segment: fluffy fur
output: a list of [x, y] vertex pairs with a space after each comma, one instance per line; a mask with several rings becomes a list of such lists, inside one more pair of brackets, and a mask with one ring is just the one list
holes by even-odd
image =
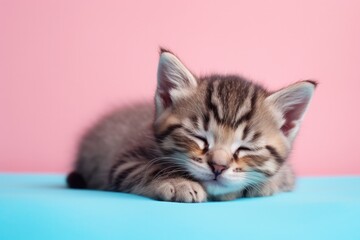
[[275, 92], [269, 92], [261, 86], [236, 75], [214, 75], [198, 77], [191, 73], [179, 59], [172, 52], [161, 50], [158, 71], [158, 85], [155, 96], [155, 105], [150, 103], [142, 104], [117, 110], [104, 117], [84, 135], [80, 143], [73, 173], [68, 176], [69, 187], [96, 189], [134, 193], [165, 201], [194, 202], [201, 202], [209, 200], [229, 200], [241, 197], [266, 196], [282, 191], [290, 191], [294, 188], [295, 177], [288, 160], [294, 139], [299, 129], [302, 119], [313, 94], [316, 84], [312, 81], [301, 81]]

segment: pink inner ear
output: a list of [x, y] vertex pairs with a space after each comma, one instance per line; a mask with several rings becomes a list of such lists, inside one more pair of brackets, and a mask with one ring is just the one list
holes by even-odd
[[167, 108], [171, 106], [172, 102], [169, 92], [162, 92], [158, 94], [160, 95], [163, 105], [164, 108]]
[[159, 73], [161, 74], [160, 77], [161, 80], [158, 87], [159, 87], [159, 93], [158, 93], [162, 101], [163, 107], [166, 108], [170, 107], [172, 104], [172, 102], [170, 94], [170, 90], [174, 88], [174, 84], [170, 81], [164, 73]]
[[284, 113], [285, 122], [281, 129], [284, 134], [284, 135], [288, 136], [290, 131], [296, 126], [294, 122], [301, 119], [302, 115], [303, 115], [307, 105], [306, 102], [308, 101], [291, 106], [291, 108], [287, 110], [285, 114]]

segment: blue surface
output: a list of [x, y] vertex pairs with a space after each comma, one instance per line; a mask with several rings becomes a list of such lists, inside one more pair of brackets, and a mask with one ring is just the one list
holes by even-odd
[[85, 239], [204, 239], [208, 240], [237, 239], [339, 239], [360, 239], [360, 177], [312, 178], [304, 178], [299, 180], [297, 190], [291, 193], [284, 193], [270, 197], [237, 200], [228, 202], [215, 202], [196, 204], [172, 203], [155, 201], [142, 197], [128, 194], [85, 190], [71, 190], [65, 188], [64, 176], [58, 175], [22, 175], [0, 174], [0, 239]]

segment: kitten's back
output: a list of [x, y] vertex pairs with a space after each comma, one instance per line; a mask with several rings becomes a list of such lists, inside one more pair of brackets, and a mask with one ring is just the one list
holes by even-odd
[[75, 171], [69, 175], [67, 180], [69, 187], [80, 188], [101, 189], [106, 190], [108, 186], [108, 174], [113, 163], [123, 153], [133, 148], [140, 142], [145, 143], [149, 140], [150, 144], [153, 142], [152, 125], [154, 117], [154, 108], [152, 103], [143, 103], [135, 105], [120, 108], [106, 115], [102, 118], [90, 129], [86, 133], [82, 138], [80, 142], [76, 158], [75, 167]]

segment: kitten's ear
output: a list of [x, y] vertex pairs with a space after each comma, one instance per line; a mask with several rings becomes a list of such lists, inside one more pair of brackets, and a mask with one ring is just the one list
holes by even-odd
[[157, 116], [159, 116], [166, 108], [170, 107], [178, 100], [187, 96], [195, 90], [198, 84], [196, 79], [194, 76], [176, 56], [167, 50], [161, 49], [157, 75], [157, 87], [155, 99]]
[[275, 108], [276, 115], [279, 120], [279, 126], [286, 137], [292, 142], [294, 139], [298, 131], [305, 112], [311, 99], [317, 83], [313, 81], [301, 81], [273, 93], [265, 99], [269, 104]]

